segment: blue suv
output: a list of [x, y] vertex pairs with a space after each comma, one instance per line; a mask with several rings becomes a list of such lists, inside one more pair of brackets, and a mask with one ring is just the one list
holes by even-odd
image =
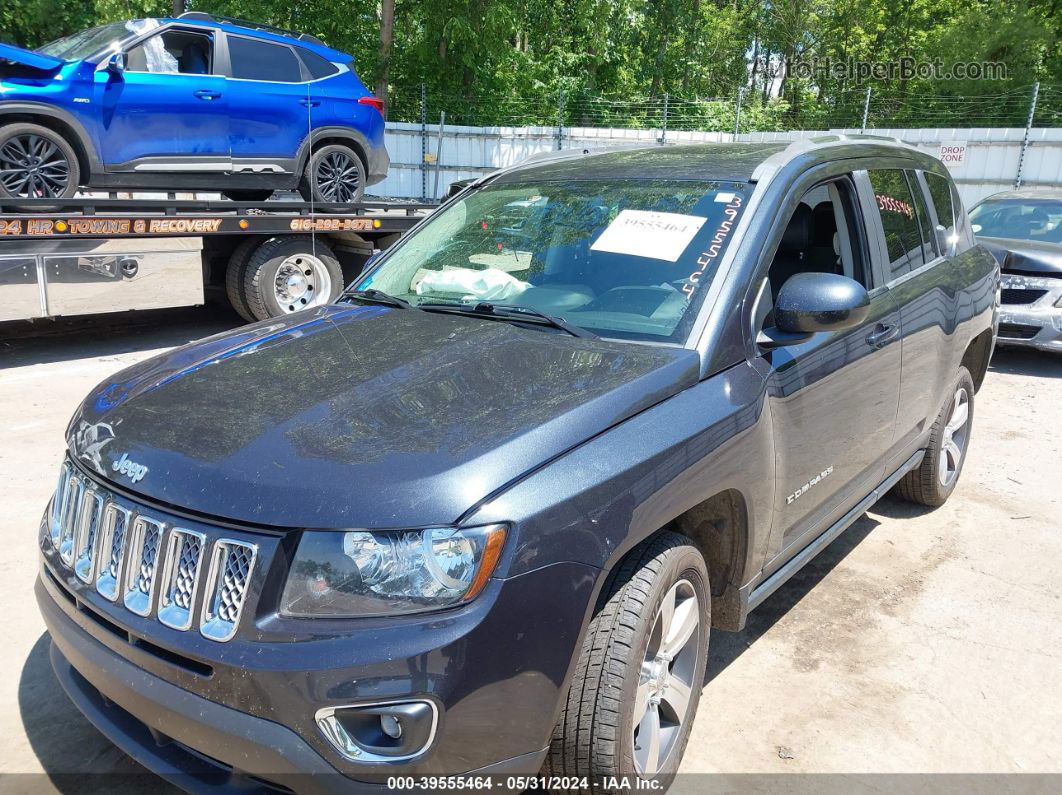
[[191, 11], [178, 18], [137, 20], [107, 24], [63, 38], [32, 51], [0, 43], [0, 203], [18, 208], [20, 198], [70, 198], [79, 187], [182, 190], [220, 190], [233, 200], [256, 201], [267, 199], [274, 190], [298, 188], [305, 200], [343, 207], [359, 201], [366, 186], [384, 179], [390, 162], [384, 144], [383, 104], [366, 89], [352, 68], [350, 56], [327, 47], [311, 36]]

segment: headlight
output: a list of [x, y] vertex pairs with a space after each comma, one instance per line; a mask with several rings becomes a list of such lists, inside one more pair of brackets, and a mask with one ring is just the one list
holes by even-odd
[[290, 616], [349, 617], [421, 612], [450, 606], [471, 600], [482, 590], [497, 564], [505, 536], [505, 526], [493, 526], [465, 529], [443, 528], [385, 532], [351, 531], [347, 532], [305, 531], [301, 537], [282, 597], [281, 613]]

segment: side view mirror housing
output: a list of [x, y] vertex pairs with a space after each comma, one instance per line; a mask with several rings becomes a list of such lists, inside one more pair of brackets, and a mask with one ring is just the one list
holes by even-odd
[[125, 54], [121, 52], [111, 54], [106, 63], [106, 70], [113, 75], [121, 75], [126, 70], [126, 65]]
[[765, 329], [758, 341], [762, 347], [771, 348], [803, 341], [815, 332], [844, 330], [860, 325], [869, 313], [870, 301], [866, 288], [854, 280], [841, 275], [826, 273], [799, 273], [789, 278], [780, 289], [774, 308], [775, 324], [774, 329]]

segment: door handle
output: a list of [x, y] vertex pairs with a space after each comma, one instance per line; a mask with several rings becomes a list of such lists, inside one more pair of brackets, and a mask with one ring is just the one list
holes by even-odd
[[200, 99], [209, 101], [210, 100], [218, 99], [222, 96], [220, 92], [209, 90], [197, 90], [193, 92], [196, 97]]
[[316, 100], [304, 98], [299, 100], [300, 104], [307, 108], [319, 106], [321, 104], [319, 100]]
[[899, 336], [899, 326], [896, 324], [886, 324], [878, 323], [875, 330], [866, 336], [866, 342], [872, 347], [880, 349]]

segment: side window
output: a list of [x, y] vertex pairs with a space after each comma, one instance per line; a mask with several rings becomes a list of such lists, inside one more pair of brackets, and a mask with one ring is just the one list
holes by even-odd
[[783, 284], [794, 274], [806, 272], [834, 273], [847, 276], [870, 288], [863, 240], [862, 227], [858, 224], [854, 189], [849, 178], [840, 178], [818, 185], [804, 194], [789, 220], [768, 272], [772, 296], [776, 298]]
[[315, 80], [330, 76], [338, 72], [338, 68], [331, 62], [313, 52], [298, 47], [298, 53], [311, 76]]
[[933, 230], [925, 199], [925, 195], [917, 174], [913, 171], [907, 171], [909, 186], [915, 201], [915, 206], [921, 232], [923, 244], [923, 258], [925, 262], [930, 262], [938, 256], [936, 236]]
[[234, 78], [287, 83], [298, 83], [303, 81], [300, 64], [291, 47], [232, 35], [228, 35], [228, 44], [232, 76]]
[[949, 180], [942, 176], [930, 173], [924, 173], [925, 178], [935, 210], [938, 224], [946, 229], [949, 237], [955, 233], [955, 212], [952, 192]]
[[213, 60], [213, 40], [211, 36], [203, 34], [171, 29], [147, 39], [131, 49], [126, 54], [126, 67], [129, 71], [159, 74], [186, 74], [197, 75], [212, 74]]
[[923, 264], [922, 251], [922, 238], [913, 198], [904, 171], [897, 169], [873, 170], [868, 172], [883, 226], [889, 260], [887, 274], [889, 279], [894, 279]]

